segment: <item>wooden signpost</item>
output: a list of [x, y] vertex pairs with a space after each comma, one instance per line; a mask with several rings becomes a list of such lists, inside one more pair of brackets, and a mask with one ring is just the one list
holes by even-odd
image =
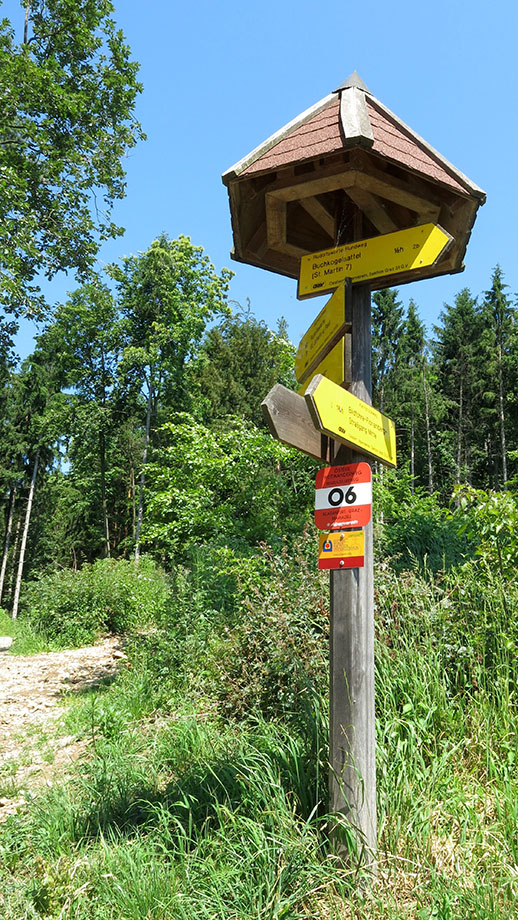
[[[333, 92], [262, 143], [225, 173], [232, 219], [235, 259], [298, 279], [298, 299], [334, 292], [299, 343], [295, 368], [304, 397], [277, 384], [261, 403], [273, 436], [329, 465], [367, 464], [370, 457], [390, 466], [396, 465], [395, 424], [371, 407], [371, 290], [463, 270], [462, 262], [478, 208], [486, 194], [376, 99], [355, 73]], [[330, 813], [341, 814], [355, 832], [361, 862], [376, 871], [376, 781], [374, 699], [374, 625], [372, 523], [369, 516], [359, 530], [332, 531], [320, 539], [319, 565], [330, 567]], [[337, 822], [333, 830], [337, 852], [346, 857]]]

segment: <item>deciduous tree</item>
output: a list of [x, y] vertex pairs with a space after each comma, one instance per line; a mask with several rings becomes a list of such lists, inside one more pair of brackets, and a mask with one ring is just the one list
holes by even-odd
[[111, 0], [27, 0], [20, 9], [19, 23], [0, 20], [0, 97], [2, 101], [0, 124], [0, 294], [4, 307], [13, 313], [32, 312], [43, 304], [37, 277], [42, 273], [50, 279], [60, 270], [73, 270], [85, 277], [94, 262], [100, 240], [118, 235], [122, 230], [111, 219], [112, 204], [125, 194], [124, 156], [143, 134], [133, 114], [136, 97], [141, 88], [137, 80], [138, 65], [131, 60], [129, 49], [113, 18], [114, 6]]

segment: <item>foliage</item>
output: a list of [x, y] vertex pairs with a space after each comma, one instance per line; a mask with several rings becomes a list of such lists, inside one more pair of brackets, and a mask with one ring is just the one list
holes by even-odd
[[375, 477], [373, 506], [377, 515], [376, 534], [376, 552], [379, 559], [386, 558], [390, 565], [399, 572], [414, 568], [434, 573], [447, 570], [456, 565], [472, 552], [470, 539], [460, 531], [446, 508], [442, 506], [436, 493], [430, 494], [420, 487], [414, 488], [413, 478], [408, 467], [397, 471], [384, 471], [382, 477]]
[[143, 628], [158, 617], [169, 596], [169, 588], [165, 577], [151, 559], [143, 558], [138, 564], [125, 560], [100, 560], [77, 571], [67, 569], [41, 578], [25, 585], [22, 598], [23, 615], [34, 629], [49, 639], [58, 640], [63, 645], [79, 646], [93, 641], [106, 632], [122, 633], [130, 629]]
[[217, 316], [228, 313], [227, 292], [232, 273], [226, 268], [219, 275], [201, 247], [194, 245], [188, 237], [182, 235], [176, 240], [170, 240], [163, 233], [146, 252], [124, 258], [122, 267], [111, 265], [111, 273], [117, 283], [119, 308], [125, 321], [125, 333], [121, 372], [149, 397], [155, 426], [158, 402], [163, 400], [173, 411], [189, 407], [189, 400], [185, 385], [185, 369], [187, 361], [195, 354], [209, 321]]
[[398, 291], [388, 289], [375, 292], [372, 299], [373, 357], [373, 400], [383, 413], [389, 414], [389, 408], [386, 404], [386, 396], [391, 394], [395, 387], [399, 365], [399, 356], [404, 326], [403, 317], [403, 310], [401, 302], [397, 300]]
[[456, 490], [455, 495], [458, 506], [454, 516], [459, 532], [466, 535], [469, 540], [476, 544], [476, 553], [483, 558], [483, 567], [488, 567], [499, 573], [502, 578], [514, 575], [518, 564], [518, 508], [516, 496], [510, 492], [501, 493], [462, 486]]
[[266, 568], [257, 584], [243, 583], [238, 594], [239, 611], [233, 623], [223, 628], [210, 644], [209, 653], [214, 661], [212, 679], [226, 715], [241, 716], [258, 711], [268, 718], [282, 718], [296, 724], [306, 726], [313, 721], [315, 701], [324, 693], [327, 685], [327, 656], [329, 625], [327, 581], [316, 569], [315, 559], [317, 540], [316, 532], [312, 528], [292, 547], [273, 552], [267, 545], [262, 548]]
[[[353, 850], [349, 869], [333, 858], [328, 839], [325, 697], [301, 687], [302, 666], [312, 662], [325, 670], [325, 613], [316, 614], [324, 585], [322, 577], [308, 566], [315, 538], [310, 533], [296, 561], [263, 553], [262, 565], [239, 590], [243, 628], [225, 633], [216, 619], [189, 644], [188, 603], [194, 581], [184, 587], [185, 635], [181, 643], [176, 596], [161, 614], [162, 650], [157, 659], [141, 642], [131, 653], [131, 663], [110, 686], [77, 697], [67, 731], [81, 734], [90, 752], [70, 781], [46, 789], [6, 823], [0, 836], [1, 903], [6, 920], [35, 915], [92, 920], [182, 917], [222, 918], [336, 918], [352, 915], [361, 920], [476, 917], [480, 920], [514, 920], [518, 892], [513, 871], [517, 859], [516, 654], [517, 623], [507, 620], [500, 595], [468, 564], [435, 581], [412, 571], [400, 576], [384, 561], [376, 569], [376, 674], [379, 842], [380, 872], [376, 886], [357, 894], [359, 880]], [[197, 691], [177, 674], [181, 667], [204, 674]], [[164, 672], [167, 632], [174, 667]], [[514, 610], [518, 607], [513, 579], [505, 583]], [[237, 692], [228, 682], [239, 671]], [[203, 608], [192, 610], [192, 626]], [[242, 655], [242, 667], [231, 658]]]
[[232, 419], [223, 431], [211, 430], [185, 414], [176, 414], [160, 431], [164, 445], [155, 455], [155, 461], [148, 466], [149, 481], [148, 520], [144, 532], [144, 544], [168, 563], [189, 559], [198, 544], [216, 542], [240, 546], [245, 551], [264, 539], [281, 545], [283, 536], [301, 531], [313, 499], [313, 482], [308, 471], [310, 464], [292, 450], [273, 440], [269, 434], [238, 418]]
[[277, 332], [273, 332], [264, 322], [259, 322], [249, 311], [230, 316], [208, 330], [196, 361], [189, 370], [192, 384], [197, 390], [196, 403], [200, 405], [205, 423], [210, 424], [216, 420], [235, 415], [251, 420], [256, 426], [262, 427], [264, 423], [260, 407], [262, 401], [274, 384], [281, 383], [294, 389], [295, 384], [294, 367], [295, 349], [287, 337], [285, 320], [279, 321]]
[[136, 97], [141, 88], [136, 79], [138, 67], [130, 58], [129, 50], [113, 19], [114, 6], [110, 0], [27, 0], [24, 40], [17, 44], [13, 25], [6, 18], [0, 22], [0, 87], [3, 115], [0, 137], [0, 166], [3, 178], [0, 194], [0, 279], [4, 305], [15, 313], [34, 310], [42, 301], [35, 278], [41, 272], [51, 279], [60, 270], [74, 269], [84, 277], [95, 261], [99, 241], [123, 232], [109, 219], [113, 203], [125, 194], [123, 158], [142, 135], [133, 113]]

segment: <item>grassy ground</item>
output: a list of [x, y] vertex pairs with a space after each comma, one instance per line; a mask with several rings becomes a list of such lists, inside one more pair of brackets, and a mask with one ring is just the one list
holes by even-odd
[[115, 682], [69, 701], [67, 729], [87, 742], [88, 755], [66, 786], [52, 786], [0, 828], [0, 902], [5, 920], [48, 917], [81, 920], [193, 920], [273, 920], [363, 918], [399, 920], [509, 920], [518, 914], [518, 798], [516, 682], [517, 599], [515, 586], [496, 582], [490, 573], [468, 567], [441, 579], [413, 573], [396, 577], [385, 563], [377, 571], [377, 688], [379, 876], [361, 885], [353, 851], [347, 868], [337, 862], [328, 844], [326, 807], [325, 624], [327, 619], [325, 582], [315, 576], [303, 593], [284, 571], [280, 559], [258, 594], [248, 585], [243, 617], [225, 630], [216, 618], [202, 620], [194, 592], [185, 591], [184, 607], [146, 636], [135, 637], [129, 665]]

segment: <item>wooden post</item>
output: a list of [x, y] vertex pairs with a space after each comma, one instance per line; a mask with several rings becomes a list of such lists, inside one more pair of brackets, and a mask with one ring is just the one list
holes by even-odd
[[[330, 576], [331, 623], [330, 628], [330, 811], [344, 815], [354, 829], [362, 864], [375, 872], [377, 838], [375, 733], [374, 710], [374, 621], [372, 521], [365, 529], [365, 563], [363, 568], [331, 571]], [[371, 405], [371, 315], [370, 290], [364, 286], [353, 286], [352, 291], [352, 312], [351, 383], [348, 390]], [[342, 446], [332, 462], [342, 464], [367, 459]], [[345, 845], [335, 831], [337, 851], [343, 856], [347, 856]]]

